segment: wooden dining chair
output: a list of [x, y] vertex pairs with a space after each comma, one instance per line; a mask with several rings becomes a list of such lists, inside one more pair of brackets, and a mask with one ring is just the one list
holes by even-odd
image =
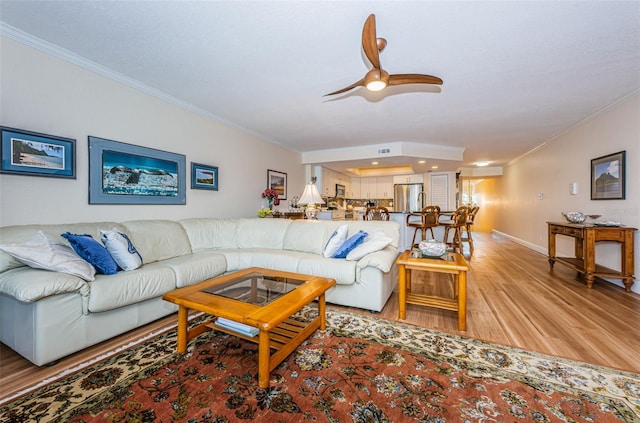
[[[443, 241], [455, 251], [458, 250], [461, 255], [463, 253], [462, 234], [466, 227], [467, 222], [471, 209], [469, 206], [461, 206], [456, 209], [451, 218], [451, 221], [447, 222], [442, 222], [441, 225], [445, 228]], [[453, 232], [450, 241], [450, 232]]]
[[479, 206], [473, 206], [470, 210], [463, 232], [461, 235], [461, 242], [467, 242], [469, 246], [470, 254], [473, 254], [474, 249], [472, 233], [472, 230], [475, 218], [479, 210]]
[[363, 216], [363, 220], [368, 220], [389, 221], [390, 219], [390, 214], [388, 209], [384, 207], [380, 206], [375, 206], [371, 207], [368, 207], [365, 212]]
[[413, 248], [418, 245], [415, 242], [418, 231], [421, 231], [421, 240], [426, 240], [427, 231], [430, 231], [433, 239], [435, 239], [433, 228], [439, 225], [440, 206], [426, 206], [421, 211], [408, 214], [406, 218], [406, 226], [415, 228], [411, 244]]

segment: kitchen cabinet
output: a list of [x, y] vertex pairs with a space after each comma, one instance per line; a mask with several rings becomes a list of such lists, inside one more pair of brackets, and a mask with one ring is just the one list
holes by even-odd
[[385, 177], [376, 177], [376, 194], [375, 198], [380, 199], [393, 199], [394, 195], [394, 186], [393, 188], [394, 182], [392, 176], [387, 176]]
[[349, 193], [348, 198], [354, 199], [358, 199], [362, 198], [361, 193], [361, 183], [360, 178], [351, 178], [350, 183], [350, 188], [347, 192]]
[[419, 183], [423, 183], [424, 181], [424, 175], [422, 174], [412, 174], [408, 175], [399, 175], [393, 176], [393, 183], [396, 184]]
[[[349, 177], [338, 172], [319, 166], [315, 166], [316, 185], [322, 197], [335, 197], [336, 193], [336, 184], [345, 185], [346, 189], [350, 183]], [[347, 188], [346, 192], [348, 192]]]
[[350, 198], [359, 199], [393, 199], [393, 177], [389, 176], [390, 177], [371, 177], [351, 178], [351, 193]]
[[376, 198], [377, 192], [377, 186], [376, 177], [361, 177], [360, 180], [361, 190], [360, 195], [361, 193], [361, 198], [366, 199], [372, 199]]

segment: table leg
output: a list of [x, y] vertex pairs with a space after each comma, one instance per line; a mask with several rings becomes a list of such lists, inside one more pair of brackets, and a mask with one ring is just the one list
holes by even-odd
[[458, 329], [462, 331], [466, 331], [466, 272], [461, 270], [457, 276], [458, 282]]
[[[583, 265], [585, 273], [585, 277], [587, 288], [592, 288], [595, 279], [594, 275], [596, 267], [595, 258], [595, 248], [596, 242], [595, 231], [591, 230], [584, 230], [584, 239], [576, 240], [576, 245], [577, 247], [579, 241], [579, 244], [582, 249], [580, 256], [583, 260]], [[576, 255], [578, 251], [576, 246], [576, 251]]]
[[320, 330], [325, 330], [326, 328], [326, 302], [325, 295], [324, 293], [319, 297], [318, 302], [318, 311], [320, 319]]
[[178, 313], [178, 318], [177, 341], [177, 352], [180, 353], [186, 352], [188, 339], [187, 335], [188, 313], [188, 308], [183, 306], [179, 306]]
[[407, 279], [406, 270], [404, 265], [399, 265], [398, 274], [398, 295], [399, 319], [406, 319], [406, 289]]
[[268, 388], [269, 384], [270, 376], [270, 341], [269, 332], [264, 330], [260, 329], [259, 333], [258, 354], [258, 383], [260, 388]]

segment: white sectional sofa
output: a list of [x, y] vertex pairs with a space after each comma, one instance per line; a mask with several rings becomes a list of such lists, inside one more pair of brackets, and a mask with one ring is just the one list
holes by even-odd
[[[397, 270], [394, 264], [398, 254], [399, 226], [396, 222], [354, 221], [345, 222], [247, 218], [227, 219], [200, 218], [177, 221], [161, 220], [140, 220], [124, 222], [98, 222], [52, 225], [29, 225], [0, 227], [0, 245], [26, 242], [39, 231], [62, 242], [61, 233], [89, 234], [99, 241], [101, 231], [115, 228], [128, 236], [142, 256], [143, 264], [139, 269], [110, 275], [97, 274], [92, 282], [69, 274], [31, 268], [0, 250], [0, 341], [37, 365], [45, 364], [175, 312], [175, 306], [162, 300], [162, 295], [168, 291], [226, 273], [254, 266], [333, 278], [338, 283], [326, 293], [327, 302], [380, 312], [392, 293], [397, 281]], [[370, 234], [380, 230], [392, 239], [391, 244], [356, 261], [323, 257], [323, 249], [334, 231], [342, 224], [347, 224], [349, 236], [363, 229]]]

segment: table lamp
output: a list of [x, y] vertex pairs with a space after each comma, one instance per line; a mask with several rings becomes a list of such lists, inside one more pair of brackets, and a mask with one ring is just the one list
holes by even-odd
[[306, 213], [307, 219], [317, 219], [316, 214], [317, 213], [316, 204], [323, 204], [324, 202], [315, 184], [313, 178], [312, 181], [306, 185], [302, 194], [299, 200], [298, 199], [298, 204], [307, 204]]

